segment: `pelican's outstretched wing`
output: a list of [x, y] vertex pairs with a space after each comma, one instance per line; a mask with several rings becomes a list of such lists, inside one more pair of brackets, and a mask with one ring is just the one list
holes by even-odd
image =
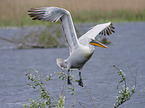
[[78, 46], [78, 40], [74, 26], [70, 13], [66, 10], [61, 8], [55, 7], [43, 7], [39, 8], [33, 8], [28, 11], [31, 18], [32, 16], [33, 20], [41, 20], [53, 22], [57, 22], [60, 19], [62, 22], [62, 26], [65, 33], [65, 38], [68, 45], [70, 49], [70, 53], [71, 52]]
[[116, 32], [112, 29], [116, 29], [112, 26], [112, 23], [111, 22], [107, 22], [109, 23], [99, 24], [95, 26], [90, 30], [83, 35], [79, 38], [79, 42], [85, 44], [85, 43], [88, 44], [90, 43], [87, 41], [91, 41], [87, 39], [94, 39], [95, 41], [95, 37], [99, 34], [101, 34], [105, 36], [107, 34], [108, 35], [112, 34], [113, 31], [113, 33]]

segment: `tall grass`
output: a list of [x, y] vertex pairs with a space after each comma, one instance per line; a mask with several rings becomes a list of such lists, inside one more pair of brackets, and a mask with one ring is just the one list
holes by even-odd
[[137, 12], [136, 12], [132, 10], [122, 10], [102, 11], [94, 10], [92, 11], [85, 11], [77, 12], [73, 12], [73, 18], [74, 18], [76, 22], [98, 22], [111, 21], [115, 22], [130, 21], [145, 21], [145, 10], [144, 10]]
[[58, 0], [12, 0], [0, 0], [0, 26], [14, 26], [31, 25], [36, 23], [37, 24], [42, 24], [42, 22], [34, 22], [29, 18], [26, 11], [33, 7], [38, 7], [55, 6], [62, 7], [70, 11], [71, 12], [73, 17], [76, 22], [98, 22], [106, 20], [123, 21], [133, 21], [137, 20], [140, 21], [145, 21], [145, 0], [84, 0]]

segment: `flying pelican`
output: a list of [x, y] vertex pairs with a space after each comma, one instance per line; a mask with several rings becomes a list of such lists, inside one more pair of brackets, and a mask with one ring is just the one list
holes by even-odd
[[65, 39], [67, 44], [69, 48], [70, 54], [68, 58], [64, 60], [63, 60], [59, 58], [56, 60], [57, 64], [60, 68], [65, 69], [67, 70], [68, 76], [67, 80], [68, 84], [72, 84], [70, 78], [70, 71], [74, 69], [78, 69], [79, 70], [79, 74], [80, 80], [79, 78], [78, 84], [83, 87], [83, 81], [82, 83], [81, 73], [82, 69], [85, 64], [91, 57], [94, 52], [95, 48], [94, 46], [100, 46], [98, 47], [108, 48], [107, 46], [95, 40], [95, 37], [99, 34], [108, 35], [112, 34], [114, 27], [113, 27], [111, 22], [106, 23], [102, 24], [99, 24], [95, 26], [94, 27], [79, 38], [77, 38], [77, 36], [72, 19], [70, 12], [62, 8], [54, 7], [42, 7], [38, 8], [32, 8], [28, 11], [30, 16], [30, 17], [34, 18], [31, 20], [42, 20], [52, 22], [56, 22], [60, 19], [62, 23], [62, 27], [65, 33]]

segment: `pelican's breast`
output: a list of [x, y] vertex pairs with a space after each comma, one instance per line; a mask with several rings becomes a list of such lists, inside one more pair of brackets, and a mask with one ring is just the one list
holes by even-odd
[[89, 60], [92, 55], [94, 51], [88, 47], [83, 46], [79, 47], [79, 48], [75, 50], [76, 51], [72, 53], [70, 57], [69, 57], [67, 61], [70, 68], [79, 68], [83, 67], [85, 63]]
[[83, 49], [82, 50], [83, 56], [88, 59], [92, 58], [91, 57], [94, 52], [93, 50], [88, 47]]

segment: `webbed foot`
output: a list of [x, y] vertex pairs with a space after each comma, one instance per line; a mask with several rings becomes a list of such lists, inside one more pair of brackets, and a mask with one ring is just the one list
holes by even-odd
[[78, 80], [78, 86], [79, 84], [82, 88], [83, 86], [82, 78], [80, 78], [79, 82]]
[[72, 85], [72, 83], [68, 75], [68, 79], [67, 82], [68, 80], [68, 85]]

